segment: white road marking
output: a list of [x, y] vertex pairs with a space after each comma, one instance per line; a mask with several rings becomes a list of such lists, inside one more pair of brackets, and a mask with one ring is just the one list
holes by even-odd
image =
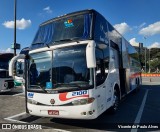
[[20, 93], [12, 95], [13, 96], [25, 95], [23, 94], [25, 93]]
[[6, 118], [9, 118], [7, 119], [13, 118], [27, 114], [25, 113], [27, 112], [22, 112], [22, 113], [14, 115]]
[[[13, 119], [11, 118], [16, 118], [16, 117], [25, 115], [26, 113], [27, 112], [23, 112], [19, 114], [17, 114], [3, 119], [10, 121], [20, 123], [25, 123], [29, 124], [27, 123], [31, 124], [31, 122], [25, 122]], [[62, 132], [72, 132], [70, 131], [69, 131], [61, 129], [56, 129], [46, 126], [41, 125], [43, 126], [41, 127], [44, 127], [48, 129], [52, 129], [53, 131]], [[43, 117], [42, 116], [42, 118], [43, 118]]]
[[28, 122], [19, 121], [14, 119], [8, 118], [3, 118], [6, 120], [19, 123], [26, 123]]
[[[147, 89], [143, 98], [143, 100], [137, 115], [135, 120], [134, 123], [135, 124], [139, 124], [140, 122], [143, 111], [147, 97], [149, 89], [148, 91]], [[139, 130], [137, 129], [131, 129], [131, 132], [137, 132]]]

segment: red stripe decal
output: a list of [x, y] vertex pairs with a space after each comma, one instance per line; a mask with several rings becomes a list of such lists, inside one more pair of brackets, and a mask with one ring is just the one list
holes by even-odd
[[66, 101], [74, 98], [81, 97], [89, 97], [89, 95], [87, 94], [78, 96], [74, 96], [69, 98], [65, 97], [67, 96], [67, 92], [65, 93], [60, 93], [59, 95], [59, 99], [62, 101]]

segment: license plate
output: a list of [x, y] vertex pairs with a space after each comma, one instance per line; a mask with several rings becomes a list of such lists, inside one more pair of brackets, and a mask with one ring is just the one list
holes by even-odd
[[48, 115], [59, 115], [59, 110], [48, 110]]

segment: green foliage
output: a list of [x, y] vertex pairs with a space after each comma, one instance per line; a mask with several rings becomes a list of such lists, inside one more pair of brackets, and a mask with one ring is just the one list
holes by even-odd
[[[151, 48], [153, 49], [148, 50], [150, 49], [146, 49], [146, 67], [148, 72], [149, 68], [149, 61], [150, 63], [150, 69], [151, 71], [149, 72], [155, 72], [157, 68], [160, 69], [160, 48]], [[145, 49], [143, 49], [142, 56], [142, 62], [144, 68], [145, 65]]]
[[156, 58], [155, 58], [151, 60], [150, 59], [150, 64], [151, 72], [155, 72], [158, 67], [160, 70], [160, 59]]

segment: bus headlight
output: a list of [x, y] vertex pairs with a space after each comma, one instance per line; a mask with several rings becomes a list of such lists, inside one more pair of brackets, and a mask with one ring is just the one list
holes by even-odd
[[88, 103], [88, 100], [86, 99], [80, 99], [80, 104], [83, 104], [81, 105], [86, 104]]
[[28, 99], [27, 102], [31, 104], [37, 105], [38, 102], [34, 100], [30, 99]]
[[75, 100], [71, 102], [73, 103], [71, 104], [76, 105], [80, 105], [80, 101], [79, 100]]
[[96, 99], [94, 98], [84, 98], [86, 99], [81, 99], [72, 101], [72, 104], [75, 105], [82, 105], [91, 103]]

